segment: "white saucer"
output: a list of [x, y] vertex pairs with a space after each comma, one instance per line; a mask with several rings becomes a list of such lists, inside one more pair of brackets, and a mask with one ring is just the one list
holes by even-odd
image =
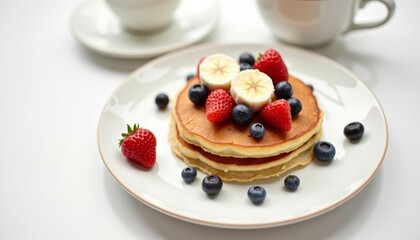
[[202, 0], [198, 1], [190, 0], [182, 0], [174, 15], [174, 20], [171, 25], [159, 32], [142, 35], [130, 33], [123, 29], [115, 15], [110, 10], [103, 0], [87, 0], [78, 7], [71, 18], [71, 29], [75, 39], [91, 50], [100, 54], [114, 57], [127, 58], [143, 58], [154, 57], [173, 50], [187, 46], [203, 38], [213, 30], [217, 24], [219, 15], [218, 8], [215, 0]]

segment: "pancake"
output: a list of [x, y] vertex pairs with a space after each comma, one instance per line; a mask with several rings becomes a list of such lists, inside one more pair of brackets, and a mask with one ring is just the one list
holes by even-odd
[[[297, 98], [302, 102], [303, 110], [292, 120], [292, 128], [289, 132], [284, 132], [269, 126], [265, 126], [265, 133], [263, 138], [259, 140], [252, 138], [249, 133], [249, 126], [239, 126], [231, 121], [227, 121], [222, 123], [213, 123], [207, 120], [204, 106], [198, 107], [191, 103], [188, 97], [188, 90], [193, 84], [200, 83], [197, 78], [190, 80], [184, 88], [179, 93], [174, 100], [175, 104], [172, 116], [173, 117], [180, 135], [183, 140], [188, 143], [199, 147], [212, 154], [221, 156], [239, 158], [257, 158], [273, 156], [293, 151], [301, 146], [314, 136], [321, 128], [323, 115], [321, 110], [319, 109], [317, 101], [310, 88], [305, 84], [293, 76], [289, 76], [289, 82], [294, 89], [293, 97]], [[255, 115], [252, 122], [263, 122], [257, 113]]]
[[291, 161], [300, 154], [311, 148], [320, 138], [322, 134], [319, 132], [309, 139], [308, 141], [298, 148], [290, 152], [268, 157], [256, 158], [240, 158], [220, 156], [204, 151], [203, 149], [197, 146], [189, 144], [183, 140], [179, 133], [173, 120], [172, 120], [170, 125], [169, 140], [172, 149], [177, 155], [183, 159], [188, 158], [191, 162], [194, 158], [196, 166], [203, 170], [209, 167], [216, 170], [225, 172], [234, 171], [251, 171], [251, 172], [264, 170], [286, 164], [289, 161]]
[[[296, 152], [296, 156], [278, 165], [269, 166], [268, 167], [260, 170], [257, 166], [255, 170], [248, 169], [246, 171], [238, 169], [226, 171], [226, 169], [221, 169], [212, 165], [211, 166], [211, 161], [204, 161], [199, 151], [191, 154], [187, 152], [192, 150], [176, 140], [179, 138], [173, 138], [176, 133], [176, 129], [172, 127], [170, 136], [171, 140], [172, 151], [188, 165], [196, 168], [209, 175], [211, 174], [218, 175], [224, 182], [242, 182], [242, 183], [275, 178], [280, 176], [293, 169], [305, 166], [310, 163], [313, 158], [312, 149], [311, 147], [304, 149], [300, 152]], [[195, 158], [190, 156], [196, 154]], [[316, 139], [320, 137], [318, 133]]]
[[228, 182], [252, 182], [258, 180], [264, 180], [279, 177], [289, 171], [296, 168], [303, 167], [309, 164], [313, 158], [312, 151], [308, 149], [297, 156], [290, 161], [284, 164], [270, 168], [262, 170], [256, 171], [233, 171], [225, 172], [222, 170], [216, 169], [196, 159], [187, 157], [183, 155], [176, 151], [175, 152], [178, 156], [184, 160], [189, 166], [195, 167], [199, 169], [206, 174], [210, 175], [211, 174], [218, 175], [223, 181]]

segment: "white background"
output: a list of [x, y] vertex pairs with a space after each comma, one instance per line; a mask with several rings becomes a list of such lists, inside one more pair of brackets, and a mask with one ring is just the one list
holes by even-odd
[[[97, 148], [96, 137], [97, 125], [102, 108], [110, 95], [129, 74], [148, 60], [125, 60], [106, 57], [90, 52], [74, 40], [69, 30], [69, 18], [81, 1], [1, 1], [0, 7], [0, 239], [252, 239], [420, 239], [418, 222], [420, 195], [420, 160], [418, 154], [420, 109], [417, 105], [419, 101], [420, 75], [420, 34], [418, 29], [420, 2], [415, 0], [397, 1], [397, 9], [394, 17], [389, 24], [379, 29], [356, 32], [339, 39], [330, 46], [314, 50], [344, 65], [362, 79], [377, 97], [383, 108], [387, 118], [389, 130], [389, 146], [383, 165], [376, 176], [369, 185], [351, 200], [331, 212], [307, 221], [287, 226], [258, 230], [233, 230], [205, 227], [177, 220], [153, 210], [134, 199], [113, 179], [102, 162]], [[220, 1], [221, 19], [215, 31], [201, 42], [258, 43], [276, 43], [275, 39], [263, 23], [253, 0]], [[360, 19], [373, 19], [381, 17], [384, 13], [383, 7], [373, 5], [361, 13]]]

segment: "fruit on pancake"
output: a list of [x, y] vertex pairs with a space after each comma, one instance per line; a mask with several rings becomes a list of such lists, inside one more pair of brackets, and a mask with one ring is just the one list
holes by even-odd
[[232, 58], [226, 55], [222, 54], [214, 54], [207, 57], [200, 63], [199, 68], [199, 76], [202, 83], [209, 87], [210, 90], [212, 91], [216, 89], [222, 89], [229, 90], [231, 82], [238, 73], [240, 71], [240, 67], [238, 63]]
[[279, 99], [288, 99], [292, 96], [293, 92], [293, 89], [291, 85], [288, 81], [281, 81], [275, 85], [275, 94], [278, 100]]
[[345, 126], [344, 131], [343, 131], [345, 136], [350, 140], [356, 140], [360, 139], [363, 135], [364, 131], [364, 127], [362, 123], [358, 122], [352, 122]]
[[266, 191], [263, 187], [259, 186], [253, 186], [248, 189], [247, 195], [250, 201], [255, 204], [260, 204], [265, 200], [266, 196]]
[[127, 124], [127, 133], [122, 133], [123, 139], [120, 140], [119, 145], [121, 148], [123, 155], [129, 160], [138, 163], [145, 168], [149, 168], [153, 167], [156, 161], [156, 138], [152, 132], [144, 128], [140, 128], [138, 124], [136, 124], [132, 127]]
[[302, 105], [301, 101], [299, 99], [292, 97], [288, 99], [289, 105], [290, 103], [291, 113], [292, 117], [296, 116], [302, 109], [303, 108]]
[[252, 137], [256, 139], [260, 139], [264, 136], [265, 130], [264, 125], [260, 123], [255, 123], [251, 125], [250, 129], [250, 133]]
[[312, 84], [306, 84], [308, 88], [312, 91], [314, 91], [314, 88]]
[[287, 81], [288, 79], [288, 71], [286, 66], [283, 61], [281, 56], [276, 50], [272, 49], [268, 49], [257, 61], [253, 66], [254, 69], [257, 69], [267, 74], [272, 80], [274, 85], [281, 81]]
[[252, 69], [252, 65], [249, 64], [244, 62], [245, 63], [239, 63], [240, 67], [240, 71]]
[[231, 84], [230, 91], [231, 94], [237, 104], [244, 104], [250, 107], [254, 112], [258, 111], [262, 107], [270, 102], [274, 95], [274, 87], [271, 78], [266, 74], [258, 70], [252, 69], [254, 70], [245, 70], [240, 72], [234, 79]]
[[205, 104], [207, 97], [210, 91], [209, 90], [205, 85], [201, 84], [195, 84], [189, 88], [188, 95], [189, 99], [197, 106], [200, 106]]
[[313, 151], [315, 158], [322, 162], [330, 162], [334, 157], [336, 153], [336, 151], [334, 146], [332, 143], [325, 141], [320, 141], [315, 144], [313, 148]]
[[274, 127], [283, 131], [288, 131], [290, 130], [292, 125], [291, 112], [290, 106], [287, 100], [283, 99], [279, 99], [263, 107], [260, 112], [261, 117], [263, 118], [264, 122]]
[[228, 120], [231, 116], [232, 109], [234, 108], [235, 104], [234, 100], [233, 99], [229, 94], [228, 92], [222, 89], [216, 89], [215, 91], [211, 92], [207, 98], [205, 105], [206, 109], [206, 115], [207, 119], [211, 122], [217, 123], [222, 122]]
[[210, 176], [206, 176], [202, 181], [202, 190], [209, 195], [213, 196], [218, 194], [222, 189], [223, 185], [223, 181], [222, 180], [219, 176], [215, 175], [208, 175]]
[[251, 69], [252, 69], [253, 64], [255, 63], [255, 59], [253, 55], [249, 53], [245, 52], [246, 53], [242, 53], [239, 57], [239, 58], [240, 71]]
[[251, 109], [246, 105], [242, 104], [235, 105], [232, 111], [232, 117], [234, 122], [240, 125], [247, 125], [251, 122], [253, 117], [253, 113]]
[[294, 191], [295, 190], [299, 187], [300, 183], [300, 179], [295, 175], [289, 175], [285, 178], [284, 183], [287, 189]]
[[254, 66], [255, 60], [254, 56], [251, 53], [245, 52], [241, 54], [240, 54], [239, 58], [239, 62], [242, 63], [247, 63], [252, 66], [253, 64]]
[[191, 73], [187, 75], [186, 76], [186, 80], [188, 81], [195, 78], [196, 74]]

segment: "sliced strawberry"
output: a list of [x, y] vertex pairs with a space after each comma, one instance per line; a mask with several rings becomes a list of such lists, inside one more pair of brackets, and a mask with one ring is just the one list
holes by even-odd
[[119, 144], [121, 148], [123, 155], [129, 160], [138, 163], [146, 168], [152, 168], [156, 161], [156, 138], [152, 132], [144, 128], [139, 128], [139, 124], [134, 124], [133, 128], [127, 124], [127, 133], [122, 133], [123, 139], [121, 139]]
[[286, 65], [285, 65], [281, 56], [277, 51], [273, 49], [269, 49], [262, 55], [260, 57], [257, 61], [253, 66], [254, 69], [257, 69], [267, 74], [272, 79], [274, 86], [279, 82], [282, 81], [287, 81], [288, 79], [288, 71]]
[[292, 124], [291, 111], [290, 106], [287, 100], [283, 99], [279, 99], [265, 106], [260, 110], [260, 114], [264, 122], [274, 127], [283, 131], [289, 131], [291, 128]]
[[215, 91], [211, 92], [207, 98], [206, 103], [206, 114], [207, 118], [209, 121], [217, 123], [225, 121], [229, 119], [231, 115], [231, 112], [235, 104], [234, 100], [229, 94], [226, 90], [220, 89], [216, 89]]

